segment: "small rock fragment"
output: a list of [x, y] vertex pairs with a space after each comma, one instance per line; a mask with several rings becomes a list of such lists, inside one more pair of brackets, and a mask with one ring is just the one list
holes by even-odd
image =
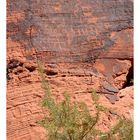
[[102, 86], [103, 86], [103, 88], [110, 92], [118, 93], [120, 91], [118, 89], [107, 82], [104, 82]]
[[116, 96], [118, 95], [105, 94], [105, 96], [112, 104], [116, 104], [114, 103], [120, 99]]

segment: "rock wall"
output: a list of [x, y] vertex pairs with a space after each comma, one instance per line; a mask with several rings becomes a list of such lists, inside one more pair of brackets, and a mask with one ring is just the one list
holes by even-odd
[[114, 103], [119, 100], [117, 95], [121, 89], [125, 86], [128, 81], [127, 77], [133, 66], [133, 2], [130, 0], [73, 0], [70, 1], [66, 0], [53, 1], [49, 0], [7, 0], [7, 82], [7, 139], [10, 140], [45, 140], [44, 129], [37, 125], [36, 121], [40, 120], [46, 113], [45, 109], [42, 109], [39, 104], [44, 95], [40, 85], [41, 84], [36, 61], [40, 60], [44, 63], [46, 78], [48, 79], [53, 94], [57, 101], [61, 99], [64, 91], [69, 91], [75, 99], [80, 99], [83, 95], [85, 99], [89, 97], [88, 94], [91, 89], [95, 89], [99, 93], [104, 93], [111, 103]]

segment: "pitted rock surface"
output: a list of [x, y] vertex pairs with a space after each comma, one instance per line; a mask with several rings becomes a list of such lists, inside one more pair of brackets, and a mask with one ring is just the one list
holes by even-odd
[[44, 96], [44, 93], [41, 88], [41, 83], [36, 62], [37, 60], [41, 60], [45, 66], [44, 70], [53, 94], [57, 101], [60, 101], [64, 92], [67, 91], [71, 93], [73, 100], [84, 100], [92, 111], [92, 103], [90, 103], [90, 96], [89, 92], [93, 89], [100, 93], [105, 93], [110, 102], [114, 104], [119, 102], [121, 104], [118, 100], [117, 93], [125, 85], [128, 72], [132, 65], [133, 57], [133, 0], [52, 0], [7, 0], [7, 77], [8, 81], [7, 92], [7, 140], [45, 140], [45, 130], [36, 123], [44, 117], [47, 111], [40, 107], [40, 102]]
[[14, 21], [8, 18], [8, 38], [12, 40], [21, 44], [24, 48], [29, 49], [34, 48], [39, 57], [46, 60], [45, 61], [54, 63], [59, 62], [86, 62], [95, 60], [98, 58], [132, 58], [132, 39], [133, 17], [133, 3], [129, 0], [118, 1], [112, 0], [105, 1], [101, 0], [79, 0], [63, 1], [27, 0], [22, 0], [20, 1], [16, 0], [12, 1], [9, 0], [8, 5], [8, 17], [16, 16]]

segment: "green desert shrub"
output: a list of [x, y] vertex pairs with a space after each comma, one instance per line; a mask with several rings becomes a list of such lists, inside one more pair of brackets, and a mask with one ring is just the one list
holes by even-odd
[[47, 108], [49, 114], [42, 120], [38, 122], [47, 130], [47, 140], [98, 140], [96, 139], [103, 140], [118, 140], [118, 136], [121, 140], [132, 140], [133, 138], [133, 122], [130, 121], [130, 122], [124, 119], [120, 119], [118, 123], [106, 133], [102, 133], [101, 131], [97, 130], [95, 126], [98, 122], [100, 118], [100, 113], [103, 112], [109, 111], [109, 109], [104, 107], [103, 106], [99, 104], [99, 94], [98, 96], [94, 90], [91, 94], [91, 97], [93, 101], [95, 108], [95, 112], [96, 112], [94, 116], [91, 115], [89, 110], [87, 106], [84, 102], [71, 102], [71, 99], [68, 93], [64, 93], [64, 100], [58, 103], [52, 98], [51, 93], [49, 87], [49, 85], [44, 76], [43, 66], [39, 63], [39, 71], [42, 82], [42, 88], [43, 88], [45, 92], [45, 96], [42, 102], [43, 107]]
[[100, 140], [133, 140], [133, 122], [134, 121], [123, 118], [120, 118], [118, 121], [108, 132], [100, 134]]

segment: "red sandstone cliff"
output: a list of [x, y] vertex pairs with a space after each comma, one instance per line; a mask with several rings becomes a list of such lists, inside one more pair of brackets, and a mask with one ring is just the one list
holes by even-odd
[[[40, 60], [44, 62], [46, 75], [50, 84], [53, 95], [56, 97], [56, 100], [60, 100], [64, 91], [69, 91], [71, 94], [74, 100], [82, 100], [86, 102], [91, 109], [92, 105], [90, 102], [89, 90], [94, 89], [98, 92], [106, 96], [109, 100], [109, 102], [103, 95], [100, 101], [106, 105], [111, 106], [110, 102], [114, 104], [113, 106], [118, 108], [121, 114], [127, 116], [131, 115], [131, 110], [129, 106], [133, 101], [133, 87], [126, 87], [128, 85], [133, 73], [133, 3], [129, 0], [109, 0], [105, 1], [101, 0], [70, 0], [72, 1], [62, 0], [57, 1], [43, 0], [7, 0], [7, 78], [8, 82], [7, 91], [7, 140], [45, 140], [44, 133], [44, 129], [37, 125], [35, 122], [44, 117], [46, 111], [41, 108], [39, 104], [44, 95], [40, 85], [40, 78], [38, 75], [36, 60]], [[110, 124], [106, 124], [104, 127], [111, 125], [111, 121]], [[125, 92], [123, 88], [127, 88]]]

